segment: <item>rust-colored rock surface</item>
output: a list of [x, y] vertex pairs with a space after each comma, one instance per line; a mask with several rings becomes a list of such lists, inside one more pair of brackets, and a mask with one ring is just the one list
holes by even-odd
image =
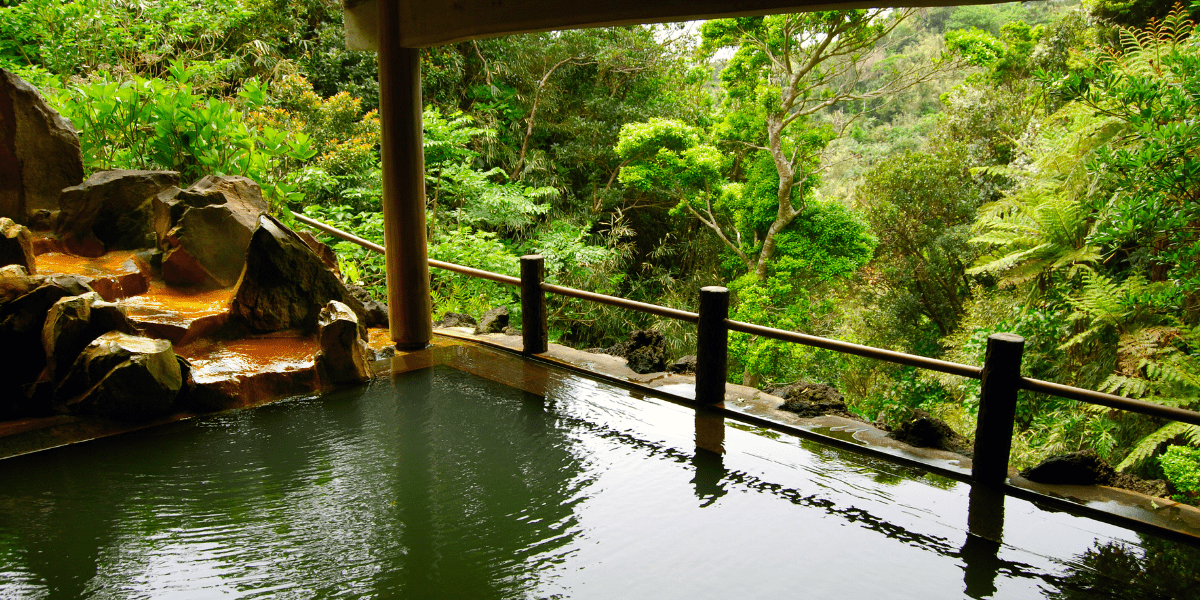
[[228, 321], [230, 304], [234, 288], [206, 289], [168, 286], [160, 280], [153, 280], [146, 294], [131, 297], [124, 301], [130, 316], [139, 326], [155, 337], [167, 339], [178, 345], [186, 345], [202, 337], [212, 335], [219, 331]]
[[125, 250], [109, 252], [99, 257], [90, 258], [55, 252], [51, 252], [39, 255], [37, 259], [44, 272], [68, 274], [79, 276], [106, 301], [111, 302], [145, 293], [149, 290], [151, 278], [151, 268], [137, 252]]
[[58, 211], [59, 196], [63, 188], [76, 185], [84, 180], [84, 170], [78, 137], [72, 124], [47, 105], [35, 88], [11, 72], [0, 68], [0, 216], [8, 217], [19, 223], [26, 223], [30, 212], [37, 210]]
[[188, 360], [192, 367], [194, 386], [189, 397], [193, 410], [210, 411], [253, 406], [276, 399], [313, 392], [321, 387], [315, 364], [315, 356], [319, 348], [317, 340], [312, 336], [293, 331], [230, 341], [201, 340], [179, 348], [180, 355]]

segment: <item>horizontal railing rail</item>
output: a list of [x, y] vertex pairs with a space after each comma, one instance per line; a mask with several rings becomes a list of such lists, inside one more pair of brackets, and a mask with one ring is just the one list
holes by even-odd
[[[522, 288], [524, 354], [546, 353], [548, 346], [544, 293], [551, 293], [698, 324], [696, 382], [696, 401], [713, 403], [723, 400], [727, 368], [728, 331], [732, 331], [980, 380], [982, 384], [972, 467], [973, 478], [984, 483], [1002, 483], [1007, 475], [1017, 391], [1024, 390], [1200, 426], [1200, 412], [1024, 377], [1019, 374], [1024, 338], [1011, 334], [994, 334], [989, 337], [985, 365], [981, 367], [946, 361], [732, 320], [728, 318], [728, 292], [725, 288], [711, 287], [701, 289], [700, 312], [691, 312], [547, 283], [543, 281], [543, 260], [541, 256], [526, 256], [521, 259], [521, 277], [514, 277], [441, 261], [429, 259], [429, 266]], [[294, 215], [297, 220], [328, 234], [380, 253], [385, 253], [385, 247], [302, 215]]]

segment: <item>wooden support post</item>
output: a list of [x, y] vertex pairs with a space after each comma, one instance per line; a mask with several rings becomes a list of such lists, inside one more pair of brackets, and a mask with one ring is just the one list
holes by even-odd
[[544, 258], [540, 255], [527, 255], [520, 258], [523, 352], [527, 355], [545, 353], [548, 349], [547, 311], [544, 291], [541, 287], [544, 275]]
[[400, 47], [399, 0], [378, 0], [378, 59], [379, 67], [383, 213], [390, 330], [392, 339], [399, 349], [424, 348], [432, 338], [430, 286], [427, 255], [420, 60], [418, 49]]
[[982, 385], [974, 446], [972, 474], [976, 482], [987, 485], [996, 485], [1004, 483], [1007, 477], [1024, 341], [1024, 337], [1009, 333], [998, 333], [988, 337], [985, 361], [982, 371]]
[[701, 288], [699, 308], [695, 398], [698, 403], [718, 403], [724, 401], [727, 370], [728, 330], [725, 322], [728, 317], [729, 295], [727, 288], [715, 286]]

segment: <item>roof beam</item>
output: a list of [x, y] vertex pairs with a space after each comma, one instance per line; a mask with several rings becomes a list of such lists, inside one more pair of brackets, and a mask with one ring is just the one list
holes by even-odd
[[[347, 47], [353, 50], [377, 50], [378, 29], [377, 2], [393, 2], [398, 4], [396, 27], [401, 47], [420, 48], [503, 35], [553, 30], [668, 22], [729, 17], [875, 7], [942, 6], [965, 4], [954, 0], [900, 0], [833, 2], [825, 0], [522, 0], [344, 0]], [[980, 5], [998, 0], [968, 2]]]

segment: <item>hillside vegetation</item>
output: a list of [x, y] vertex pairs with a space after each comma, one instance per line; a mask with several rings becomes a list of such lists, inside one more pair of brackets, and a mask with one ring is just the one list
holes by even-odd
[[[730, 19], [695, 24], [553, 32], [459, 43], [422, 51], [430, 257], [515, 275], [520, 254], [543, 253], [550, 282], [692, 310], [702, 285], [726, 284], [734, 293], [734, 319], [978, 365], [989, 333], [1013, 332], [1026, 337], [1026, 375], [1175, 406], [1200, 408], [1200, 45], [1191, 8], [1144, 0], [1050, 1], [953, 8], [845, 11]], [[80, 131], [87, 167], [178, 169], [186, 182], [208, 173], [245, 175], [258, 180], [281, 218], [299, 211], [381, 242], [376, 65], [374, 55], [344, 50], [339, 4], [326, 0], [4, 0], [0, 13], [0, 65], [33, 82]], [[891, 424], [922, 408], [969, 435], [978, 408], [979, 383], [738, 334], [732, 337], [730, 380], [762, 387], [803, 379], [837, 385], [862, 417]], [[1034, 394], [1021, 395], [1013, 462], [1023, 467], [1055, 454], [1091, 447], [1123, 470], [1172, 480], [1181, 500], [1197, 501], [1200, 429]], [[696, 338], [690, 325], [556, 297], [550, 308], [553, 341], [581, 348], [612, 346], [635, 329], [658, 328], [676, 356], [689, 353]], [[512, 289], [435, 271], [434, 310], [479, 313], [495, 305], [520, 306]], [[340, 243], [341, 272], [383, 296], [382, 258]]]

